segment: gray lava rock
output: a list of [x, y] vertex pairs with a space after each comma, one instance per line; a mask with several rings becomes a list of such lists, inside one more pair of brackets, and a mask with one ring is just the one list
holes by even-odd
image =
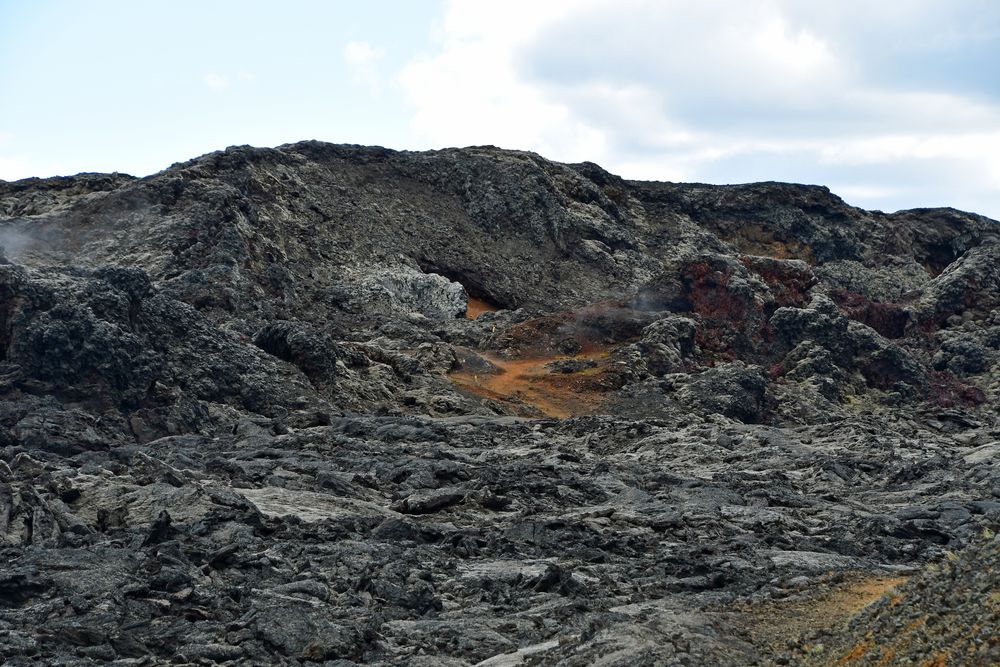
[[464, 316], [467, 305], [467, 296], [462, 285], [434, 273], [425, 274], [409, 267], [399, 267], [385, 270], [366, 277], [361, 281], [349, 288], [354, 308], [365, 312], [385, 312], [404, 315], [415, 312], [434, 320], [443, 320]]
[[[926, 624], [897, 655], [924, 661], [929, 650], [991, 665], [995, 548], [975, 545], [1000, 527], [1000, 313], [996, 222], [946, 208], [884, 214], [852, 208], [823, 187], [776, 183], [724, 186], [626, 181], [591, 163], [565, 165], [525, 152], [485, 147], [418, 152], [303, 142], [270, 149], [231, 147], [142, 178], [95, 174], [0, 183], [0, 230], [18, 234], [0, 263], [0, 651], [4, 664], [184, 663], [382, 665], [640, 664], [739, 665], [819, 659], [841, 660], [861, 641], [890, 642], [922, 617]], [[939, 569], [911, 580], [901, 600], [877, 602], [839, 634], [837, 597], [853, 582], [914, 573], [930, 563]], [[467, 318], [469, 294], [499, 310]], [[974, 619], [983, 632], [957, 634]], [[870, 650], [861, 665], [887, 656]]]
[[690, 406], [693, 411], [720, 414], [747, 423], [760, 423], [764, 421], [767, 409], [766, 391], [767, 383], [763, 369], [738, 363], [731, 363], [709, 369], [697, 375], [681, 390], [681, 401]]

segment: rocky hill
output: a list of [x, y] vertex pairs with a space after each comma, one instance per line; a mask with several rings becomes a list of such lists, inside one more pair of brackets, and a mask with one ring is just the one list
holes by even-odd
[[[852, 659], [850, 617], [927, 565], [936, 566], [1000, 525], [1000, 226], [988, 218], [945, 208], [885, 213], [852, 208], [824, 187], [774, 183], [727, 186], [626, 181], [591, 163], [557, 164], [530, 153], [483, 147], [416, 153], [305, 141], [272, 149], [237, 147], [182, 163], [144, 179], [98, 173], [0, 184], [0, 456], [0, 655], [8, 664], [86, 664], [119, 661], [255, 664], [519, 665], [740, 665]], [[996, 551], [977, 547], [987, 578], [974, 585], [995, 585]], [[990, 648], [955, 660], [946, 664], [997, 664]]]

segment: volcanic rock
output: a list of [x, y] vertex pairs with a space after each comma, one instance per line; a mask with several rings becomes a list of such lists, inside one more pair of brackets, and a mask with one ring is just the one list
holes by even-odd
[[424, 152], [304, 142], [272, 148], [231, 147], [142, 178], [96, 174], [0, 183], [0, 229], [15, 239], [0, 262], [0, 654], [8, 665], [99, 663], [483, 665], [546, 664], [892, 664], [893, 659], [994, 664], [996, 550], [987, 537], [1000, 528], [1000, 248], [997, 222], [951, 209], [918, 209], [888, 214], [854, 208], [823, 187], [776, 183], [724, 186], [627, 181], [591, 163], [559, 164], [527, 152], [481, 147]]

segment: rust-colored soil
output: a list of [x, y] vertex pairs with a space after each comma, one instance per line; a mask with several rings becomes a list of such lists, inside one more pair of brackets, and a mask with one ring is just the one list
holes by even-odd
[[[825, 630], [839, 627], [867, 606], [875, 602], [907, 580], [899, 577], [858, 576], [833, 587], [825, 588], [819, 593], [805, 599], [780, 600], [760, 605], [740, 607], [741, 611], [752, 620], [746, 629], [753, 642], [763, 653], [778, 654], [786, 649], [788, 640], [803, 636], [812, 630]], [[851, 664], [867, 654], [874, 647], [868, 642], [862, 642], [855, 647], [848, 656], [829, 656], [831, 665]]]
[[777, 239], [772, 231], [756, 224], [740, 224], [736, 230], [722, 232], [725, 239], [743, 252], [754, 255], [761, 255], [784, 259], [801, 259], [810, 264], [815, 264], [815, 259], [812, 248], [808, 245], [793, 239]]
[[496, 312], [498, 308], [484, 300], [476, 297], [469, 297], [468, 299], [466, 317], [469, 319], [475, 320], [481, 315], [487, 312]]
[[639, 338], [642, 330], [649, 322], [641, 313], [612, 302], [599, 302], [577, 310], [541, 316], [514, 324], [498, 334], [492, 342], [493, 349], [504, 350], [506, 355], [524, 358], [545, 357], [558, 354], [571, 355], [595, 353]]
[[[481, 355], [499, 369], [499, 374], [477, 374], [466, 371], [459, 371], [451, 375], [452, 380], [460, 387], [473, 394], [509, 404], [522, 413], [525, 407], [532, 408], [546, 416], [562, 418], [576, 415], [595, 414], [609, 389], [606, 374], [608, 351], [598, 351], [572, 356], [554, 356], [509, 360], [487, 354]], [[574, 373], [558, 373], [546, 368], [546, 364], [561, 360], [595, 361], [599, 366]]]
[[[893, 637], [888, 641], [874, 642], [871, 631], [864, 640], [856, 644], [845, 654], [840, 656], [832, 655], [829, 660], [822, 663], [823, 667], [854, 667], [858, 665], [875, 663], [876, 667], [888, 667], [896, 664], [895, 659], [899, 651], [906, 652], [912, 645], [913, 635], [925, 625], [926, 617], [921, 617], [905, 626]], [[944, 653], [937, 653], [928, 660], [922, 663], [919, 667], [949, 667]]]
[[832, 602], [838, 610], [843, 612], [848, 616], [853, 616], [861, 610], [879, 599], [894, 588], [904, 583], [907, 579], [902, 577], [874, 577], [876, 578], [863, 579], [850, 583], [839, 589], [832, 596]]

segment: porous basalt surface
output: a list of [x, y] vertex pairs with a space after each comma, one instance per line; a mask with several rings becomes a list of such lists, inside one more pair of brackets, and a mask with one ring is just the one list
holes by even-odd
[[268, 149], [234, 146], [141, 179], [101, 173], [0, 184], [0, 409], [0, 658], [7, 664], [227, 664], [546, 665], [995, 664], [996, 552], [985, 536], [1000, 528], [1000, 229], [993, 220], [947, 208], [886, 213], [852, 208], [824, 187], [774, 183], [727, 186], [626, 181], [591, 163], [559, 165], [531, 153], [480, 147], [419, 153], [305, 142]]

